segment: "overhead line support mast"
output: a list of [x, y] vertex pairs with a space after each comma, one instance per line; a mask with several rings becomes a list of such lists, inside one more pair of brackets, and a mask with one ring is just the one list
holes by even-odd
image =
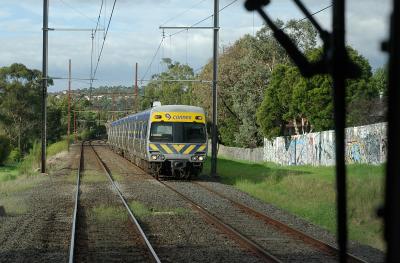
[[218, 142], [217, 119], [217, 89], [218, 79], [217, 81], [218, 73], [218, 53], [219, 29], [219, 0], [214, 0], [214, 16], [213, 14], [214, 22], [213, 27], [206, 27], [190, 26], [182, 27], [178, 26], [176, 27], [164, 26], [160, 26], [159, 29], [184, 29], [188, 30], [195, 29], [213, 29], [213, 69], [212, 92], [212, 118], [211, 141], [211, 176], [216, 178], [217, 174], [217, 146]]

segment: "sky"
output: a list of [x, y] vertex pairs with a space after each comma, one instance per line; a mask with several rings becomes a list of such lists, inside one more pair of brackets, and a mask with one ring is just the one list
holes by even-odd
[[[170, 37], [177, 30], [165, 30], [164, 35], [158, 26], [189, 26], [213, 14], [213, 0], [117, 0], [102, 54], [95, 77], [94, 86], [111, 85], [121, 85], [132, 86], [134, 81], [134, 64], [139, 63], [139, 79], [150, 79], [152, 75], [165, 70], [165, 66], [161, 62], [162, 57], [168, 57], [175, 61], [187, 64], [197, 71], [212, 58], [213, 30], [206, 29], [188, 30]], [[0, 17], [0, 67], [10, 65], [15, 62], [22, 63], [31, 68], [42, 69], [42, 30], [43, 0], [1, 0]], [[386, 0], [347, 0], [346, 19], [347, 43], [355, 48], [368, 59], [373, 69], [383, 66], [387, 60], [387, 55], [380, 50], [381, 42], [388, 38], [390, 9], [392, 1]], [[73, 81], [73, 89], [89, 87], [89, 83], [86, 79], [90, 78], [92, 41], [90, 31], [49, 31], [49, 77], [66, 78], [68, 74], [68, 60], [72, 59], [72, 77], [78, 79]], [[50, 0], [49, 27], [57, 29], [73, 28], [78, 29], [95, 29], [102, 0]], [[245, 34], [253, 34], [262, 27], [263, 22], [258, 14], [249, 12], [244, 9], [243, 0], [238, 0], [220, 12], [220, 32], [219, 45], [221, 49], [232, 44]], [[292, 19], [300, 19], [304, 16], [291, 0], [274, 0], [266, 9], [273, 18], [285, 21]], [[106, 28], [109, 20], [114, 0], [104, 0], [100, 22], [100, 28]], [[310, 11], [314, 12], [330, 5], [332, 1], [322, 0], [303, 0]], [[331, 7], [315, 16], [325, 29], [331, 30]], [[94, 40], [93, 62], [95, 68], [105, 31], [99, 31]], [[55, 85], [49, 88], [49, 92], [65, 90], [68, 84], [66, 80], [56, 80]], [[213, 26], [213, 19], [208, 19], [197, 26]], [[229, 4], [234, 0], [220, 0], [220, 8]], [[159, 52], [155, 52], [160, 45]]]

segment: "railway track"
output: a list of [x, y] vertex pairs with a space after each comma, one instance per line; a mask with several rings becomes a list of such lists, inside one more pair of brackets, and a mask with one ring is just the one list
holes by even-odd
[[[107, 167], [101, 159], [93, 147], [90, 142], [86, 146], [83, 142], [81, 145], [79, 163], [76, 184], [75, 202], [73, 215], [73, 219], [71, 233], [71, 238], [69, 256], [69, 263], [75, 262], [77, 257], [77, 253], [79, 250], [77, 239], [79, 235], [78, 228], [80, 218], [79, 214], [83, 212], [80, 211], [81, 185], [81, 178], [84, 167], [84, 162], [85, 158], [84, 155], [85, 147], [89, 148], [93, 153], [95, 157], [97, 162], [104, 172], [123, 205], [128, 215], [130, 222], [132, 222], [134, 228], [136, 229], [137, 235], [136, 239], [138, 238], [146, 247], [149, 260], [144, 261], [161, 262], [145, 234], [131, 210], [125, 199], [115, 183]], [[110, 251], [111, 254], [115, 252]]]
[[[193, 209], [199, 212], [204, 217], [206, 221], [237, 242], [241, 246], [246, 249], [251, 251], [261, 259], [266, 262], [279, 262], [288, 261], [287, 258], [281, 259], [280, 255], [277, 255], [264, 246], [266, 244], [259, 244], [256, 239], [255, 239], [245, 231], [232, 225], [230, 221], [225, 218], [221, 218], [220, 214], [194, 200], [188, 194], [176, 189], [176, 185], [172, 186], [171, 184], [176, 183], [181, 184], [183, 183], [198, 187], [206, 191], [213, 196], [224, 200], [243, 213], [256, 220], [260, 221], [267, 226], [273, 228], [281, 234], [281, 235], [298, 240], [295, 242], [303, 242], [302, 246], [306, 246], [311, 247], [320, 254], [324, 254], [326, 258], [333, 262], [337, 261], [338, 249], [322, 241], [308, 235], [285, 224], [232, 199], [199, 182], [164, 181], [158, 181], [163, 185], [178, 195], [191, 205]], [[348, 262], [361, 262], [365, 263], [365, 261], [349, 253], [347, 257]], [[324, 260], [315, 260], [319, 262]], [[136, 167], [133, 163], [131, 165]]]
[[[238, 202], [226, 196], [199, 182], [192, 182], [196, 185], [224, 199], [228, 201], [241, 210], [245, 213], [261, 220], [267, 225], [271, 225], [283, 232], [298, 239], [302, 240], [309, 245], [313, 246], [321, 251], [332, 255], [337, 256], [339, 252], [337, 248], [327, 243], [308, 235], [303, 232], [293, 228], [288, 225], [284, 223], [274, 219], [244, 204]], [[347, 253], [347, 261], [355, 263], [367, 263], [363, 260], [350, 253]]]

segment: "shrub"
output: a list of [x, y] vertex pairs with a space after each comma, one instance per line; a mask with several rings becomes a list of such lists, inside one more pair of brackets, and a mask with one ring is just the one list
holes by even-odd
[[11, 163], [11, 164], [19, 162], [21, 160], [22, 156], [20, 149], [16, 148], [14, 148], [10, 153], [7, 160], [7, 163]]
[[6, 136], [0, 135], [0, 166], [2, 166], [9, 155], [11, 150], [10, 142], [8, 138]]
[[20, 174], [29, 175], [34, 175], [36, 171], [40, 166], [41, 150], [41, 145], [39, 142], [35, 142], [28, 155], [26, 155], [21, 163], [20, 162], [19, 168], [19, 172]]

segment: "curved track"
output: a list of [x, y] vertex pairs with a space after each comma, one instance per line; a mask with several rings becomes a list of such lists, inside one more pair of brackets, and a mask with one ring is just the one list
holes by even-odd
[[[227, 202], [231, 203], [231, 206], [239, 210], [243, 213], [267, 226], [272, 228], [281, 235], [288, 237], [297, 242], [303, 243], [303, 246], [311, 247], [313, 251], [318, 251], [322, 258], [325, 257], [331, 259], [327, 261], [337, 261], [338, 249], [322, 241], [310, 236], [283, 223], [232, 199], [206, 186], [199, 182], [189, 182], [185, 181], [184, 183], [201, 188], [216, 198], [224, 199]], [[204, 206], [197, 202], [186, 192], [178, 190], [172, 183], [180, 183], [180, 181], [170, 181], [158, 181], [169, 189], [177, 194], [191, 205], [194, 209], [202, 214], [208, 223], [212, 224], [243, 247], [253, 252], [266, 262], [281, 262], [281, 258], [279, 256], [255, 242], [252, 236], [246, 235], [244, 229], [235, 227], [232, 226], [230, 221], [225, 221], [226, 218], [221, 217], [220, 214], [217, 215], [206, 206]], [[367, 262], [351, 254], [347, 254], [347, 258], [348, 262], [360, 262], [364, 263]], [[136, 166], [131, 163], [131, 165]]]
[[[250, 207], [236, 201], [214, 190], [209, 187], [198, 182], [192, 182], [196, 185], [222, 198], [227, 200], [245, 213], [261, 220], [266, 224], [271, 225], [275, 227], [281, 231], [289, 235], [302, 240], [306, 243], [318, 249], [323, 252], [333, 255], [338, 256], [338, 249], [322, 241], [304, 233], [304, 232], [295, 229], [284, 223], [274, 219], [262, 213], [257, 211]], [[349, 253], [347, 253], [347, 258], [348, 262], [361, 263], [365, 263], [367, 262]]]

